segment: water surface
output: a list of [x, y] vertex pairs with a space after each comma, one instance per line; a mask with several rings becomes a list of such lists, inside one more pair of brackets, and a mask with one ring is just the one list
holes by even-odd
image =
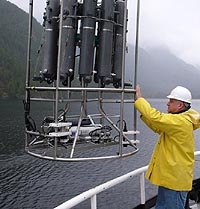
[[[158, 136], [151, 131], [138, 119], [138, 130], [141, 132], [138, 138], [140, 142], [139, 146], [140, 150], [136, 155], [124, 159], [84, 162], [58, 162], [43, 160], [30, 156], [24, 152], [24, 118], [22, 101], [6, 100], [0, 100], [0, 116], [1, 114], [0, 128], [0, 209], [52, 209], [70, 198], [84, 191], [135, 169], [141, 166], [147, 165], [151, 156], [156, 140]], [[130, 209], [139, 203], [138, 184], [138, 176], [128, 181], [97, 196], [99, 209]], [[36, 118], [42, 114], [50, 112], [51, 107], [47, 105], [38, 105], [33, 115]], [[155, 99], [150, 101], [155, 107], [161, 111], [167, 111], [166, 100], [159, 100]], [[128, 122], [128, 127], [131, 131], [132, 122], [131, 113], [134, 107], [130, 103], [125, 113], [125, 118]], [[157, 192], [155, 187], [146, 182], [147, 192], [147, 198], [151, 197]], [[200, 130], [195, 131], [196, 145], [196, 149], [200, 149]], [[89, 209], [89, 202], [88, 201], [76, 207], [78, 209]], [[200, 111], [200, 101], [195, 99], [192, 107]], [[199, 177], [199, 161], [196, 161], [195, 176]], [[113, 108], [108, 107], [108, 111], [112, 112]]]

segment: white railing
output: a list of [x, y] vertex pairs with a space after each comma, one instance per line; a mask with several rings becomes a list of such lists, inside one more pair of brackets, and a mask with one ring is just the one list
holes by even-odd
[[[80, 194], [53, 209], [68, 209], [72, 208], [82, 202], [90, 198], [91, 205], [91, 209], [97, 209], [97, 194], [98, 194], [108, 189], [126, 181], [131, 178], [138, 175], [140, 176], [140, 190], [141, 200], [141, 204], [145, 204], [145, 180], [144, 175], [148, 167], [149, 166], [145, 166], [130, 172], [126, 174], [109, 181], [93, 188]], [[195, 154], [195, 156], [200, 155], [200, 151], [197, 151], [193, 154]]]

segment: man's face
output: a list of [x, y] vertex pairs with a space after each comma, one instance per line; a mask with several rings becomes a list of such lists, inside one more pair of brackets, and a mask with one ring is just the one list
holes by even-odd
[[168, 113], [174, 113], [179, 111], [183, 109], [184, 107], [184, 106], [183, 102], [175, 99], [169, 99], [168, 104], [167, 102], [168, 109]]

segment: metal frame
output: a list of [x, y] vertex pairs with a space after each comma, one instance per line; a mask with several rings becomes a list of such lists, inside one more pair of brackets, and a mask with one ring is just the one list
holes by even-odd
[[[58, 59], [57, 68], [57, 79], [53, 87], [30, 86], [30, 71], [31, 49], [32, 26], [33, 10], [33, 0], [29, 0], [29, 30], [27, 62], [26, 79], [26, 99], [25, 103], [29, 105], [27, 113], [28, 115], [30, 111], [30, 102], [35, 101], [41, 101], [52, 102], [54, 111], [55, 123], [59, 125], [58, 116], [58, 104], [62, 102], [66, 102], [69, 109], [71, 102], [80, 102], [81, 106], [79, 119], [78, 122], [78, 130], [76, 133], [73, 143], [71, 152], [70, 157], [66, 157], [62, 158], [57, 155], [58, 143], [58, 135], [55, 135], [54, 140], [54, 156], [47, 156], [36, 152], [29, 149], [29, 145], [33, 142], [29, 143], [28, 140], [28, 135], [32, 134], [38, 135], [30, 131], [26, 130], [26, 136], [25, 149], [28, 154], [41, 158], [50, 160], [69, 161], [81, 161], [103, 159], [109, 159], [125, 157], [133, 155], [139, 151], [134, 141], [133, 143], [123, 131], [124, 109], [124, 103], [133, 103], [135, 99], [131, 100], [125, 100], [125, 94], [128, 93], [135, 95], [135, 89], [126, 89], [124, 84], [125, 70], [125, 58], [126, 38], [124, 37], [123, 45], [122, 84], [121, 88], [118, 89], [114, 88], [89, 88], [84, 86], [80, 87], [60, 87], [60, 77], [61, 53], [62, 26], [63, 22], [63, 18], [60, 17], [59, 38]], [[87, 113], [87, 102], [98, 101], [99, 105], [99, 112], [104, 119], [118, 132], [120, 136], [118, 146], [119, 144], [119, 151], [117, 155], [106, 156], [100, 157], [81, 157], [76, 158], [73, 157], [78, 137], [82, 119]], [[120, 103], [120, 124], [118, 128], [112, 120], [105, 111], [103, 107], [104, 102], [116, 103]], [[44, 91], [53, 92], [54, 96], [54, 99], [39, 98], [35, 98], [30, 96], [32, 91]], [[106, 92], [110, 92], [114, 94], [121, 94], [121, 100], [109, 100], [103, 99], [102, 94]], [[123, 139], [125, 139], [133, 149], [132, 151], [123, 154]], [[130, 133], [134, 134], [134, 140], [137, 141], [136, 136], [137, 132], [138, 133], [136, 125], [137, 116], [135, 111], [133, 118], [134, 130]], [[77, 99], [70, 99], [70, 93], [74, 91], [75, 92], [81, 92], [83, 98]], [[98, 98], [91, 99], [91, 100], [87, 98], [88, 92], [94, 92], [98, 93]], [[138, 53], [136, 53], [135, 62], [135, 75], [134, 80], [136, 83]], [[60, 97], [60, 92], [67, 92], [67, 99], [61, 99]], [[61, 17], [63, 16], [63, 0], [60, 0], [61, 6]], [[127, 0], [125, 0], [125, 17], [127, 17]], [[126, 27], [124, 27], [123, 34], [126, 37]], [[55, 132], [59, 132], [58, 128], [55, 126]], [[126, 25], [126, 18], [124, 18], [124, 25]], [[136, 39], [138, 43], [138, 33]], [[139, 25], [137, 23], [137, 28]]]

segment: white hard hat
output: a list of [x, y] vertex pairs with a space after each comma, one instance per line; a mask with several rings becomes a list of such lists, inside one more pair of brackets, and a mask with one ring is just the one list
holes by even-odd
[[171, 95], [166, 96], [168, 97], [166, 98], [179, 100], [190, 104], [191, 104], [192, 96], [190, 91], [186, 88], [181, 86], [178, 86], [172, 90], [170, 94]]

